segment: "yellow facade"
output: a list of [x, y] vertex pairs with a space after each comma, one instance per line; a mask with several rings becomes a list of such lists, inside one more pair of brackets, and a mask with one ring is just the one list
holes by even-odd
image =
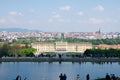
[[54, 42], [56, 43], [52, 42], [36, 42], [31, 44], [33, 48], [37, 49], [37, 52], [83, 52], [87, 49], [91, 49], [92, 48], [92, 44], [87, 42], [74, 43], [62, 42]]

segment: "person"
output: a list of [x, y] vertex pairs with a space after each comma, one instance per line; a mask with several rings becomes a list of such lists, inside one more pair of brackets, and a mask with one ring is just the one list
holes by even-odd
[[62, 72], [59, 76], [60, 80], [63, 80], [63, 75]]
[[86, 76], [86, 80], [90, 80], [90, 77], [88, 73]]
[[80, 76], [81, 75], [77, 74], [76, 80], [80, 80]]
[[111, 80], [111, 79], [108, 73], [107, 72], [105, 79], [106, 80]]
[[21, 76], [19, 75], [18, 75], [15, 80], [21, 80]]
[[20, 75], [18, 75], [15, 80], [18, 80], [19, 76]]
[[63, 76], [63, 80], [67, 80], [67, 77], [65, 73]]
[[24, 79], [25, 80], [27, 80], [26, 76]]
[[112, 74], [111, 77], [112, 80], [116, 80], [115, 74]]
[[61, 58], [63, 56], [60, 54], [58, 54], [59, 58]]
[[116, 80], [119, 80], [119, 77], [116, 77]]

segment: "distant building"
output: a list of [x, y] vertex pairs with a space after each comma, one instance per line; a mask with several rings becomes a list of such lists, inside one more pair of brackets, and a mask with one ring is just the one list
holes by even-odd
[[21, 47], [21, 48], [26, 46], [24, 45], [26, 44], [16, 44], [16, 46]]
[[101, 33], [100, 27], [99, 29], [96, 33], [100, 35]]
[[46, 52], [78, 52], [82, 53], [87, 49], [91, 49], [92, 48], [92, 44], [87, 42], [74, 43], [62, 42], [34, 42], [36, 43], [32, 43], [31, 46], [36, 49], [37, 49], [38, 54], [39, 53]]
[[100, 45], [96, 45], [95, 48], [106, 49], [120, 49], [120, 44], [114, 45], [102, 44], [98, 44]]

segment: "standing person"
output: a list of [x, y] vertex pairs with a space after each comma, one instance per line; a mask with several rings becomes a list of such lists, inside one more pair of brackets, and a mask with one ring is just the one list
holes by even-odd
[[62, 72], [59, 76], [60, 80], [63, 80], [63, 75]]
[[108, 73], [107, 72], [105, 79], [106, 80], [111, 80], [111, 79]]
[[20, 75], [19, 80], [21, 80], [21, 76]]
[[25, 77], [24, 80], [27, 80], [27, 77]]
[[81, 75], [77, 74], [76, 80], [80, 80], [80, 76]]
[[18, 80], [19, 79], [19, 75], [18, 75], [15, 80]]
[[21, 76], [19, 75], [18, 75], [15, 80], [21, 80]]
[[112, 80], [116, 80], [115, 74], [112, 74], [111, 77]]
[[58, 54], [59, 58], [61, 58], [63, 56], [60, 54]]
[[63, 80], [67, 80], [67, 77], [65, 73], [63, 76]]
[[86, 76], [86, 80], [90, 80], [90, 77], [88, 73]]

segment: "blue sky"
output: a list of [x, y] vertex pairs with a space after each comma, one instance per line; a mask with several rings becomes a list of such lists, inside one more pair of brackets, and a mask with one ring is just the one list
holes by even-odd
[[94, 32], [98, 30], [100, 27], [103, 32], [120, 32], [120, 0], [0, 0], [0, 28], [23, 28], [33, 30], [31, 29], [38, 30], [48, 32]]

